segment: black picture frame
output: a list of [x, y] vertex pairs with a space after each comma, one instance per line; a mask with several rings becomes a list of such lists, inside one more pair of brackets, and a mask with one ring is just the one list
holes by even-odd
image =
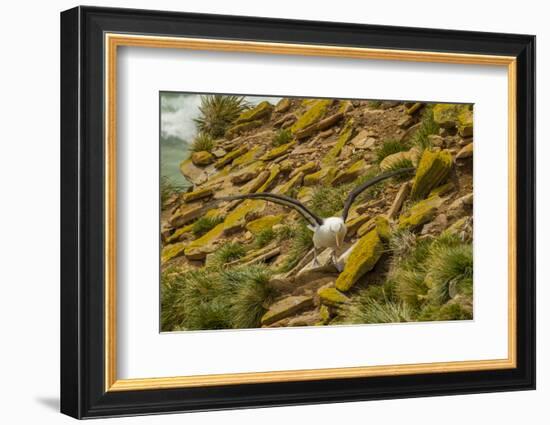
[[[535, 389], [535, 37], [530, 35], [504, 34], [321, 22], [91, 7], [77, 7], [61, 13], [61, 347], [61, 412], [76, 418], [82, 418], [321, 403]], [[104, 382], [104, 269], [104, 145], [104, 32], [132, 33], [206, 38], [407, 50], [513, 56], [517, 58], [517, 361], [517, 367], [513, 369], [289, 382], [133, 391], [106, 392]]]

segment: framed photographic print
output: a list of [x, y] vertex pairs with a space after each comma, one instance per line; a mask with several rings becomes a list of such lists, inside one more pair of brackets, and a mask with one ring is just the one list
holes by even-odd
[[79, 418], [532, 389], [535, 385], [535, 186], [534, 36], [86, 7], [78, 7], [61, 13], [62, 182], [61, 411]]

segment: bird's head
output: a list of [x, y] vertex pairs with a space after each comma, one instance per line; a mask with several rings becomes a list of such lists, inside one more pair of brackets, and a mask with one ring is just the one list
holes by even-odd
[[333, 233], [336, 241], [336, 245], [338, 248], [342, 245], [347, 232], [347, 229], [343, 220], [341, 217], [331, 217], [324, 220], [324, 226], [332, 233]]

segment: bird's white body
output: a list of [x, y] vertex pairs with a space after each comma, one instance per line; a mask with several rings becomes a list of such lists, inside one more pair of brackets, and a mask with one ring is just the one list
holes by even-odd
[[347, 229], [342, 218], [338, 217], [330, 217], [323, 220], [323, 224], [314, 229], [313, 240], [314, 246], [317, 248], [339, 248], [343, 242], [346, 235]]

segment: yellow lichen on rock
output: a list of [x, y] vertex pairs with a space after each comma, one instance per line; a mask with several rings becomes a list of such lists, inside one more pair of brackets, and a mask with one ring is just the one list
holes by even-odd
[[324, 287], [319, 289], [317, 293], [321, 302], [322, 303], [329, 306], [338, 306], [349, 301], [349, 298], [337, 289], [333, 287]]
[[252, 221], [246, 224], [246, 229], [253, 233], [253, 234], [257, 234], [267, 229], [271, 229], [275, 225], [281, 223], [285, 215], [281, 214], [279, 215], [267, 215]]
[[291, 132], [295, 133], [315, 123], [321, 119], [325, 114], [328, 108], [332, 104], [332, 100], [326, 99], [322, 99], [320, 100], [315, 100], [311, 102], [309, 107], [305, 113], [301, 115], [295, 123], [291, 127]]
[[194, 191], [186, 193], [182, 196], [183, 201], [186, 203], [192, 202], [209, 197], [213, 195], [213, 189], [211, 188], [201, 188], [203, 189], [198, 189]]
[[448, 176], [452, 167], [452, 156], [450, 152], [445, 150], [437, 152], [433, 152], [429, 150], [425, 150], [423, 153], [418, 166], [411, 191], [411, 197], [413, 200], [424, 199], [431, 189], [440, 185]]
[[292, 190], [301, 186], [303, 182], [304, 177], [304, 173], [300, 172], [292, 178], [285, 183], [275, 188], [273, 192], [276, 193], [285, 195], [289, 195]]
[[333, 179], [338, 169], [334, 166], [330, 166], [328, 167], [323, 167], [318, 171], [314, 173], [309, 174], [304, 177], [304, 186], [312, 186], [316, 185], [320, 183], [327, 182]]
[[255, 146], [249, 150], [245, 153], [237, 158], [233, 160], [232, 165], [234, 167], [244, 166], [248, 164], [253, 163], [256, 159], [258, 157], [263, 153], [263, 148], [260, 146]]
[[208, 152], [206, 151], [200, 151], [198, 152], [194, 152], [191, 157], [193, 164], [200, 166], [205, 166], [211, 164], [214, 160], [214, 156]]
[[163, 264], [174, 258], [175, 258], [183, 254], [186, 247], [186, 242], [180, 242], [169, 245], [165, 246], [162, 250], [161, 255], [161, 264]]
[[253, 129], [259, 127], [263, 124], [263, 120], [253, 120], [255, 121], [250, 121], [238, 124], [228, 129], [225, 133], [225, 138], [230, 140], [237, 136]]
[[230, 163], [234, 160], [242, 155], [243, 155], [248, 151], [248, 147], [243, 145], [237, 149], [234, 150], [228, 153], [223, 157], [217, 160], [214, 166], [218, 169], [222, 168], [226, 165]]
[[257, 192], [264, 192], [268, 191], [279, 175], [281, 171], [281, 170], [278, 164], [274, 164], [268, 171], [269, 171], [269, 175], [265, 181], [256, 191]]
[[383, 253], [383, 243], [375, 229], [361, 238], [353, 248], [347, 260], [343, 271], [336, 280], [335, 288], [343, 292], [348, 291], [364, 274], [373, 269]]
[[326, 165], [334, 164], [335, 163], [343, 148], [349, 140], [351, 140], [354, 135], [354, 121], [351, 117], [346, 123], [344, 127], [341, 131], [337, 141], [333, 148], [328, 152], [323, 160], [323, 164]]
[[290, 142], [283, 145], [274, 148], [269, 151], [261, 157], [261, 160], [268, 161], [275, 159], [287, 153], [291, 150], [292, 150], [295, 144], [295, 142]]
[[391, 235], [391, 226], [389, 221], [387, 217], [383, 215], [378, 215], [375, 220], [376, 228], [378, 235], [382, 241], [386, 242], [390, 239]]
[[415, 229], [433, 219], [438, 209], [444, 201], [439, 196], [435, 195], [415, 204], [407, 211], [402, 214], [399, 219], [399, 228], [402, 229], [408, 228]]
[[251, 109], [245, 111], [241, 113], [239, 117], [235, 120], [235, 124], [240, 124], [252, 121], [264, 119], [269, 117], [272, 113], [273, 107], [268, 101], [262, 101], [255, 107]]
[[470, 105], [458, 104], [436, 104], [433, 108], [433, 113], [434, 121], [440, 126], [444, 128], [457, 128], [461, 136], [466, 137], [472, 136], [473, 132], [473, 114], [470, 108]]
[[353, 164], [348, 168], [339, 173], [332, 179], [331, 184], [332, 186], [336, 186], [353, 181], [358, 177], [365, 173], [368, 169], [367, 165], [365, 160], [361, 159]]

